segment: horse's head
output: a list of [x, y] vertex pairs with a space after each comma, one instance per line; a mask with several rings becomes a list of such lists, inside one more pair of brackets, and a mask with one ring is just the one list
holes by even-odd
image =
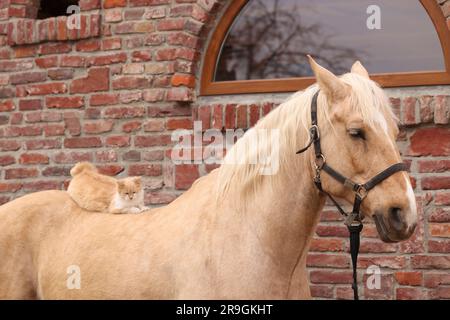
[[[339, 78], [329, 71], [319, 65], [311, 58], [311, 65], [322, 93], [319, 97], [319, 113], [321, 108], [326, 109], [319, 119], [322, 149], [328, 164], [335, 169], [355, 182], [363, 183], [390, 166], [402, 161], [396, 143], [396, 138], [399, 132], [395, 117], [391, 110], [388, 99], [380, 87], [370, 80], [367, 70], [357, 61], [353, 66], [351, 72]], [[368, 193], [361, 206], [363, 215], [373, 217], [376, 223], [378, 232], [382, 240], [388, 242], [400, 241], [409, 237], [414, 231], [417, 220], [416, 202], [408, 174], [404, 172], [397, 172], [376, 186]], [[321, 174], [323, 189], [333, 195], [347, 200], [352, 203], [354, 199], [354, 192], [326, 174]]]

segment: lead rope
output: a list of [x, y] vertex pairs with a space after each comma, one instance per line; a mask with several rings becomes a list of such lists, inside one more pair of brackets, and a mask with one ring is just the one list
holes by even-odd
[[358, 290], [357, 277], [357, 263], [358, 255], [360, 244], [360, 235], [361, 231], [363, 228], [363, 224], [361, 223], [358, 225], [351, 225], [347, 226], [350, 234], [350, 252], [352, 261], [353, 273], [353, 280], [352, 287], [354, 295], [354, 300], [359, 300]]

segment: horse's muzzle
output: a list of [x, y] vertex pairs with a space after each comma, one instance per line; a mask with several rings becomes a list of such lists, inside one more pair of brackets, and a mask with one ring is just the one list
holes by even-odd
[[395, 208], [389, 209], [388, 217], [386, 219], [383, 214], [379, 213], [375, 213], [373, 216], [378, 233], [382, 241], [389, 243], [398, 242], [409, 238], [415, 230], [416, 224], [409, 226], [402, 219], [399, 213], [399, 209]]

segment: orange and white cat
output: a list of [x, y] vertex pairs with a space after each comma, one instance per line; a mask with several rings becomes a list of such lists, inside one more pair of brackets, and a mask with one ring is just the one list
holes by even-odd
[[70, 183], [67, 191], [75, 202], [82, 208], [89, 211], [108, 212], [116, 214], [127, 213], [139, 213], [148, 209], [144, 204], [144, 191], [142, 185], [141, 177], [132, 177], [119, 180], [99, 173], [93, 164], [86, 162], [82, 162], [75, 165], [70, 172], [73, 178]]

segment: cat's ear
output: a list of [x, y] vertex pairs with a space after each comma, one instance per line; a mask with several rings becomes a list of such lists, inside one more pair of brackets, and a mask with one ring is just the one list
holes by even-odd
[[117, 183], [118, 189], [122, 189], [126, 186], [125, 185], [124, 181], [120, 180], [117, 180]]
[[140, 177], [135, 177], [134, 176], [133, 181], [135, 185], [139, 185], [139, 187], [142, 183], [142, 178]]

